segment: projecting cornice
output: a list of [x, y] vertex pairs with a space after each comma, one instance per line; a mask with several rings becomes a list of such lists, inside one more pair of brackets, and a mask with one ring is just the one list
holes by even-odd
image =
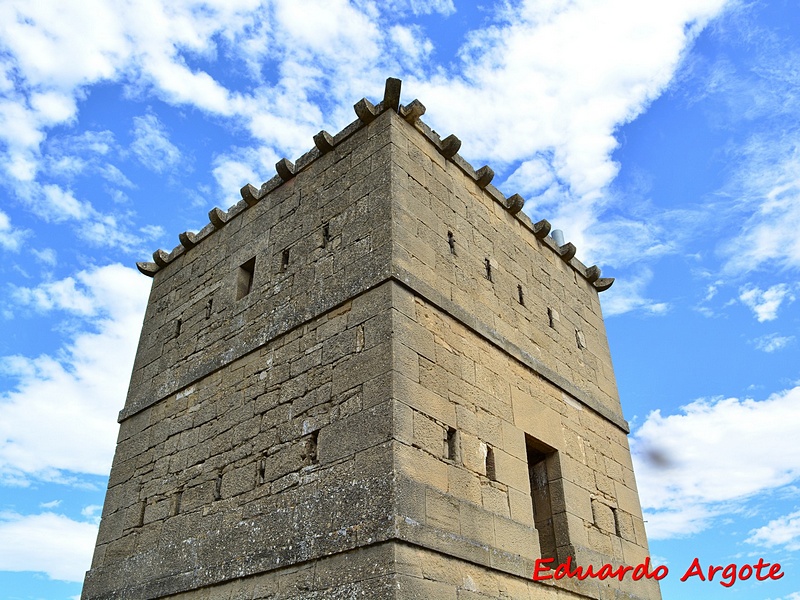
[[179, 235], [180, 244], [169, 253], [160, 249], [153, 254], [153, 262], [137, 262], [137, 269], [150, 278], [179, 256], [201, 244], [204, 239], [223, 227], [239, 214], [260, 202], [274, 190], [295, 177], [318, 158], [334, 150], [337, 145], [373, 121], [385, 111], [393, 111], [409, 123], [448, 160], [474, 181], [477, 187], [487, 194], [532, 233], [537, 239], [570, 266], [599, 292], [607, 290], [614, 282], [614, 278], [600, 278], [600, 269], [596, 266], [587, 267], [575, 257], [577, 250], [573, 243], [559, 244], [549, 235], [552, 225], [545, 219], [532, 223], [522, 210], [526, 200], [516, 193], [508, 198], [491, 184], [495, 172], [487, 165], [476, 170], [458, 154], [462, 141], [452, 133], [443, 139], [419, 118], [426, 113], [425, 106], [416, 98], [406, 105], [400, 105], [401, 80], [394, 78], [387, 78], [383, 100], [375, 105], [364, 97], [353, 106], [357, 119], [334, 136], [323, 130], [313, 137], [314, 147], [294, 162], [284, 158], [276, 163], [276, 175], [257, 188], [249, 183], [240, 189], [242, 200], [226, 211], [216, 207], [209, 212], [209, 224], [196, 233], [187, 231]]

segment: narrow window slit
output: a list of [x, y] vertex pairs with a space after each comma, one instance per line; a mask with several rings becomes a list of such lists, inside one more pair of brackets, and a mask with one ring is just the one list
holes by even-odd
[[179, 318], [175, 321], [175, 328], [174, 337], [178, 337], [180, 335], [182, 326], [182, 320], [183, 319]]
[[288, 248], [283, 250], [282, 254], [281, 265], [281, 271], [285, 271], [288, 267], [289, 265], [290, 249]]
[[330, 241], [330, 235], [329, 224], [325, 223], [322, 230], [323, 236], [323, 240], [322, 247], [325, 248], [327, 247]]
[[265, 484], [266, 470], [266, 456], [262, 456], [258, 462], [258, 484]]
[[318, 453], [317, 455], [319, 431], [320, 430], [313, 431], [306, 441], [303, 450], [302, 457], [306, 465], [313, 465], [318, 463]]
[[448, 243], [450, 251], [450, 253], [454, 255], [455, 253], [455, 243], [454, 236], [452, 232], [453, 231], [448, 231], [447, 235], [448, 239]]
[[612, 514], [614, 519], [615, 531], [617, 537], [621, 537], [621, 532], [618, 511], [618, 509], [614, 507], [611, 507]]
[[487, 478], [493, 481], [497, 481], [496, 476], [495, 455], [492, 447], [487, 445], [486, 455], [485, 460], [485, 469]]
[[523, 288], [519, 283], [517, 286], [518, 296], [518, 300], [519, 304], [524, 306], [525, 305], [524, 300]]
[[215, 483], [214, 500], [221, 500], [221, 495], [223, 475], [221, 471], [217, 473], [217, 478]]
[[492, 272], [490, 259], [486, 258], [484, 262], [485, 262], [486, 277], [489, 281], [493, 281], [492, 276]]
[[553, 466], [557, 460], [556, 451], [526, 434], [525, 437], [529, 479], [531, 492], [531, 500], [535, 527], [538, 531], [541, 556], [552, 558], [557, 557], [556, 528], [555, 521], [558, 517], [551, 488], [555, 479], [552, 472]]
[[237, 284], [236, 299], [238, 300], [249, 294], [251, 290], [254, 277], [255, 265], [255, 257], [253, 257], [240, 266], [237, 273]]
[[554, 312], [551, 308], [547, 308], [547, 313], [549, 325], [551, 328], [555, 328], [555, 317]]
[[309, 445], [309, 451], [311, 464], [318, 464], [318, 444], [319, 430], [315, 430], [311, 435], [311, 439]]
[[457, 429], [450, 427], [447, 428], [446, 445], [446, 456], [448, 460], [457, 461], [458, 447], [458, 442]]
[[183, 488], [179, 488], [174, 494], [172, 498], [171, 507], [171, 516], [175, 516], [179, 514], [180, 510], [182, 497], [183, 493]]
[[144, 499], [139, 504], [139, 513], [136, 527], [143, 527], [144, 523], [145, 514], [147, 503]]
[[209, 298], [206, 304], [206, 308], [205, 317], [206, 319], [210, 319], [212, 313], [213, 303], [213, 298]]

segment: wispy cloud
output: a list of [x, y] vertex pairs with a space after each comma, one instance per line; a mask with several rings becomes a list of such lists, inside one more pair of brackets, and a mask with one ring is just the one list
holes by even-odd
[[723, 399], [701, 399], [683, 407], [679, 414], [662, 415], [660, 410], [651, 413], [632, 435], [632, 449], [642, 503], [648, 522], [648, 535], [655, 540], [699, 532], [710, 526], [714, 518], [735, 513], [744, 500], [795, 482], [800, 476], [800, 446], [785, 443], [785, 439], [793, 439], [800, 414], [800, 387], [796, 387], [760, 400], [731, 398]]
[[767, 353], [771, 353], [780, 350], [784, 348], [794, 341], [794, 336], [782, 336], [776, 333], [772, 333], [758, 338], [754, 341], [755, 347], [759, 350]]
[[164, 126], [153, 114], [133, 118], [134, 126], [132, 131], [133, 139], [130, 148], [140, 162], [148, 168], [158, 173], [162, 173], [170, 170], [178, 164], [182, 158], [179, 149], [171, 142]]
[[438, 13], [447, 16], [457, 12], [452, 0], [401, 0], [392, 4], [392, 9], [400, 11], [410, 11], [416, 15], [426, 15], [434, 13]]
[[655, 315], [665, 314], [669, 309], [669, 303], [655, 301], [646, 297], [644, 290], [652, 279], [653, 273], [648, 269], [641, 269], [638, 274], [614, 283], [614, 286], [601, 297], [603, 312], [606, 317], [619, 315], [634, 311]]
[[741, 209], [746, 215], [739, 229], [729, 242], [722, 245], [721, 249], [726, 260], [725, 267], [727, 272], [748, 272], [766, 267], [775, 268], [800, 268], [800, 240], [797, 235], [800, 224], [800, 141], [800, 130], [791, 130], [780, 135], [751, 140], [743, 152], [743, 170], [738, 184], [732, 192]]
[[780, 306], [785, 302], [789, 303], [794, 301], [795, 298], [787, 284], [776, 284], [765, 290], [750, 285], [743, 287], [740, 291], [739, 300], [753, 311], [758, 322], [762, 322], [775, 320]]

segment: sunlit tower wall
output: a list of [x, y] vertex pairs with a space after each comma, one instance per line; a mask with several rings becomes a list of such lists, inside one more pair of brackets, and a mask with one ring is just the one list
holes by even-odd
[[92, 565], [83, 588], [82, 599], [430, 599], [661, 598], [655, 581], [531, 580], [536, 558], [547, 557], [577, 565], [638, 565], [649, 552], [598, 296], [612, 281], [576, 259], [574, 245], [554, 242], [548, 221], [530, 222], [519, 194], [507, 198], [491, 184], [491, 168], [474, 169], [457, 154], [461, 142], [452, 134], [442, 139], [419, 119], [426, 109], [417, 100], [401, 107], [399, 80], [389, 78], [381, 103], [357, 102], [357, 120], [336, 135], [319, 132], [312, 150], [295, 161], [280, 160], [275, 176], [260, 187], [244, 186], [240, 202], [227, 211], [215, 208], [202, 231], [181, 233], [178, 247], [138, 266], [153, 282], [125, 407]]

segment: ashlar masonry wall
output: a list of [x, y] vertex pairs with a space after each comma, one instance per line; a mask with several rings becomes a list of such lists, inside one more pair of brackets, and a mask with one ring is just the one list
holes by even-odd
[[316, 148], [295, 163], [279, 162], [278, 176], [225, 213], [215, 208], [204, 231], [181, 234], [181, 245], [140, 268], [155, 276], [126, 405], [120, 415], [120, 433], [93, 561], [82, 598], [328, 598], [421, 599], [660, 598], [657, 585], [640, 582], [532, 582], [534, 559], [544, 556], [586, 564], [637, 564], [648, 550], [595, 284], [598, 274], [569, 256], [461, 159], [418, 119], [420, 103], [401, 108], [387, 83], [387, 95], [377, 108], [363, 101], [355, 106], [360, 119], [338, 134], [315, 136]]
[[[543, 555], [562, 560], [571, 555], [576, 564], [637, 564], [647, 556], [647, 543], [617, 390], [596, 289], [570, 262], [564, 260], [551, 240], [533, 235], [534, 227], [523, 214], [514, 214], [477, 186], [474, 181], [410, 125], [396, 118], [392, 134], [393, 272], [408, 292], [397, 314], [394, 376], [397, 422], [399, 494], [407, 519], [399, 522], [406, 537], [430, 548], [492, 567], [530, 575], [520, 564], [494, 549], [532, 561]], [[660, 598], [657, 584], [626, 581], [613, 589], [648, 598]], [[550, 524], [534, 523], [535, 477], [547, 477], [546, 498], [537, 504], [538, 513], [549, 513]], [[612, 591], [584, 587], [580, 591], [597, 598]], [[460, 547], [448, 533], [470, 540]], [[455, 452], [448, 450], [448, 438], [455, 438]], [[534, 473], [537, 457], [545, 463]], [[420, 522], [437, 532], [421, 531]]]

